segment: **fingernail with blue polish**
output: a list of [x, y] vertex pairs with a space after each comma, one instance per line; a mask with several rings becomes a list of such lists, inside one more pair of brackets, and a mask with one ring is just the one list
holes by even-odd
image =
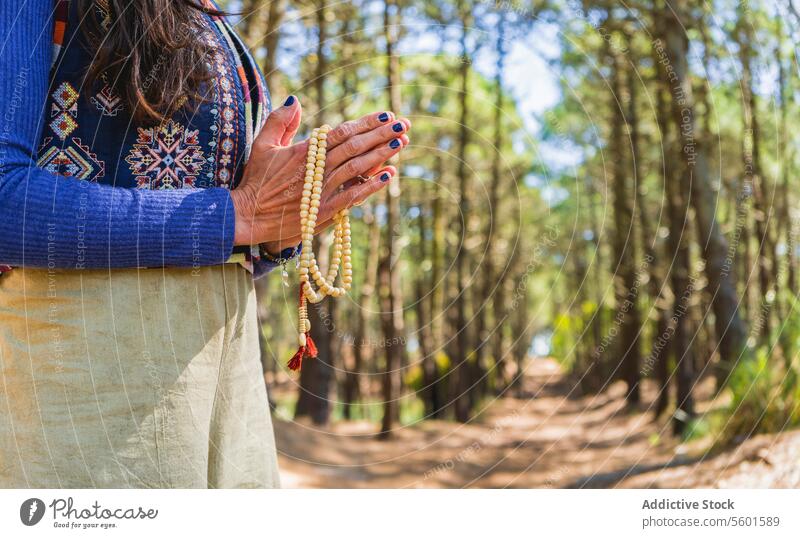
[[393, 131], [397, 133], [403, 132], [404, 126], [402, 123], [398, 122], [392, 126]]
[[385, 122], [389, 120], [389, 114], [385, 112], [381, 114], [380, 114], [378, 118], [381, 122]]
[[389, 173], [385, 173], [380, 176], [380, 180], [383, 182], [387, 182], [390, 178], [391, 177]]
[[400, 140], [396, 139], [395, 139], [390, 142], [390, 148], [395, 149], [399, 148], [401, 144]]
[[295, 101], [295, 97], [290, 95], [286, 100], [284, 103], [284, 106], [289, 106], [293, 105]]

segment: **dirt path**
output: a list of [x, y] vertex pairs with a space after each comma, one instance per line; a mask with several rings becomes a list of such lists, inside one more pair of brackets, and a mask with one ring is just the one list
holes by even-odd
[[[645, 406], [641, 411], [629, 412], [623, 406], [624, 387], [617, 385], [597, 397], [569, 398], [571, 386], [553, 361], [538, 359], [533, 362], [523, 386], [525, 398], [504, 398], [495, 400], [468, 425], [431, 420], [398, 430], [391, 441], [376, 440], [374, 424], [343, 422], [321, 431], [306, 423], [275, 420], [283, 487], [342, 488], [449, 488], [472, 487], [486, 488], [603, 487], [800, 487], [800, 432], [754, 438], [733, 451], [704, 459], [696, 448], [680, 445], [668, 435], [669, 425], [652, 421], [652, 413], [644, 413], [655, 392], [652, 387], [644, 387]], [[698, 389], [700, 400], [706, 391]]]

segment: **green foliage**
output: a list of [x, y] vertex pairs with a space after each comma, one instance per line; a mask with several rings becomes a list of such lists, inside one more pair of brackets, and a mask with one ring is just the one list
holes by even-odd
[[418, 363], [408, 368], [405, 372], [404, 379], [405, 385], [413, 391], [416, 392], [420, 391], [424, 386], [424, 374], [422, 366]]
[[788, 365], [779, 360], [775, 360], [770, 353], [770, 349], [765, 346], [755, 350], [752, 357], [744, 357], [737, 365], [731, 375], [726, 389], [731, 393], [732, 399], [724, 413], [718, 440], [721, 445], [740, 441], [755, 434], [777, 432], [800, 425], [800, 387], [797, 383], [798, 374], [796, 360]]
[[796, 369], [796, 364], [793, 368], [791, 362], [796, 362], [797, 358], [800, 353], [800, 311], [797, 310], [797, 305], [793, 302], [790, 306], [792, 310], [780, 327], [778, 333], [778, 343], [788, 364], [789, 370], [793, 373]]
[[574, 349], [578, 342], [579, 335], [583, 332], [584, 320], [582, 315], [571, 315], [567, 312], [556, 316], [554, 323], [554, 329], [551, 344], [552, 355], [567, 369], [572, 369], [574, 362]]
[[710, 434], [712, 430], [712, 426], [708, 416], [700, 416], [689, 421], [688, 426], [682, 435], [683, 441], [690, 441], [705, 437]]

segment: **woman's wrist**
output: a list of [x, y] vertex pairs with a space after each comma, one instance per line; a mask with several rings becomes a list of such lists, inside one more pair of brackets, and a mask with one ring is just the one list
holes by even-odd
[[283, 251], [292, 248], [296, 248], [299, 241], [299, 239], [289, 239], [283, 240], [266, 242], [261, 244], [262, 249], [270, 255], [276, 257], [282, 256]]
[[245, 189], [238, 189], [230, 192], [231, 197], [234, 209], [235, 220], [234, 225], [234, 246], [261, 244], [261, 248], [271, 255], [276, 257], [280, 256], [282, 251], [296, 246], [299, 239], [293, 238], [262, 242], [258, 241], [254, 236], [252, 224], [254, 220], [255, 214], [253, 200]]
[[253, 206], [251, 200], [244, 190], [234, 190], [230, 192], [231, 197], [234, 209], [235, 220], [234, 227], [234, 246], [251, 245], [253, 236], [251, 224], [253, 220], [254, 216]]
[[271, 244], [264, 243], [260, 245], [261, 254], [263, 258], [270, 262], [278, 264], [294, 259], [301, 251], [301, 243], [294, 242], [288, 246], [281, 247], [277, 242], [269, 246]]

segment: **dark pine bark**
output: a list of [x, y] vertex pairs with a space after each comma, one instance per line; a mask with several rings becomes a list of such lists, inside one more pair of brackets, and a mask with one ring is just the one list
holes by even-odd
[[[650, 351], [642, 364], [642, 373], [655, 376], [660, 388], [656, 402], [655, 413], [658, 417], [666, 408], [668, 403], [667, 372], [667, 357], [665, 341], [668, 337], [668, 330], [670, 313], [667, 282], [660, 262], [663, 262], [658, 255], [657, 236], [651, 226], [651, 217], [644, 205], [641, 183], [643, 177], [642, 170], [642, 155], [640, 151], [641, 138], [637, 105], [637, 72], [628, 68], [627, 75], [628, 100], [627, 113], [627, 122], [629, 131], [631, 151], [634, 158], [632, 166], [636, 180], [634, 187], [636, 202], [635, 219], [639, 224], [642, 248], [645, 258], [643, 265], [649, 273], [648, 286], [647, 290], [654, 305], [653, 309], [656, 325]], [[627, 35], [627, 43], [632, 39]]]
[[[435, 359], [435, 347], [433, 338], [431, 303], [426, 298], [433, 285], [428, 279], [428, 274], [424, 271], [419, 271], [415, 281], [415, 287], [416, 297], [415, 306], [417, 322], [417, 339], [419, 343], [420, 359], [423, 372], [423, 386], [419, 395], [425, 406], [425, 417], [432, 417], [436, 415], [443, 405], [440, 389], [438, 369]], [[419, 245], [418, 249], [420, 260], [428, 259], [427, 244], [426, 236], [428, 229], [425, 204], [421, 203], [419, 207], [418, 229], [419, 233]]]
[[748, 313], [751, 320], [758, 318], [760, 326], [760, 336], [764, 339], [768, 339], [772, 323], [772, 305], [771, 294], [773, 270], [772, 265], [772, 255], [774, 251], [774, 243], [769, 224], [772, 219], [772, 204], [767, 203], [768, 194], [763, 175], [760, 156], [761, 138], [753, 76], [753, 22], [745, 11], [743, 2], [739, 8], [737, 28], [734, 33], [738, 42], [741, 67], [741, 80], [743, 127], [744, 127], [743, 152], [744, 177], [752, 192], [753, 205], [756, 228], [756, 255], [759, 298], [753, 303], [759, 307]]
[[360, 376], [368, 360], [372, 358], [372, 350], [367, 333], [369, 325], [370, 312], [375, 294], [380, 249], [380, 226], [374, 214], [373, 203], [364, 206], [364, 221], [368, 226], [368, 254], [364, 280], [359, 294], [356, 321], [356, 328], [353, 340], [353, 362], [352, 369], [346, 372], [343, 389], [344, 411], [344, 418], [352, 418], [353, 407], [361, 396]]
[[[300, 391], [294, 417], [309, 416], [315, 424], [324, 424], [328, 422], [331, 410], [330, 394], [334, 377], [334, 357], [332, 341], [334, 330], [335, 301], [326, 300], [309, 307], [308, 311], [311, 324], [311, 335], [315, 342], [319, 352], [317, 359], [304, 360], [300, 377]], [[318, 57], [315, 81], [318, 114], [315, 119], [320, 125], [324, 123], [325, 97], [325, 82], [328, 69], [328, 64], [324, 51], [324, 45], [327, 38], [327, 0], [319, 0], [316, 13], [318, 29], [317, 53]], [[315, 238], [315, 247], [317, 252], [327, 253], [330, 241], [330, 232], [323, 239]], [[319, 261], [324, 274], [327, 270], [327, 259], [322, 255]]]
[[455, 263], [456, 267], [457, 295], [454, 305], [455, 310], [456, 354], [453, 358], [456, 379], [454, 399], [456, 419], [465, 423], [470, 419], [472, 398], [470, 394], [474, 377], [470, 362], [472, 358], [469, 347], [470, 335], [467, 329], [467, 299], [469, 292], [469, 278], [468, 257], [464, 248], [469, 230], [470, 209], [469, 204], [470, 172], [466, 164], [466, 153], [469, 142], [469, 112], [468, 87], [471, 64], [468, 46], [468, 35], [472, 18], [470, 2], [462, 0], [458, 2], [461, 31], [460, 40], [461, 57], [459, 67], [459, 127], [457, 157], [458, 198], [461, 215], [457, 220], [461, 246], [456, 255]]
[[[615, 348], [619, 350], [619, 375], [627, 384], [626, 400], [630, 404], [638, 404], [640, 400], [641, 355], [639, 338], [640, 322], [638, 303], [638, 287], [636, 241], [633, 218], [634, 203], [636, 199], [634, 188], [636, 178], [629, 152], [626, 128], [627, 116], [623, 106], [626, 90], [624, 80], [626, 62], [622, 53], [607, 41], [605, 50], [612, 69], [611, 90], [612, 127], [610, 144], [614, 218], [615, 226], [613, 244], [614, 256], [612, 260], [612, 271], [615, 275], [614, 282], [616, 309], [615, 321], [619, 326], [619, 340]], [[613, 27], [613, 22], [609, 16], [609, 27]]]
[[[715, 318], [715, 330], [719, 343], [721, 370], [728, 373], [742, 353], [747, 337], [747, 328], [739, 313], [739, 299], [732, 276], [733, 256], [729, 256], [729, 245], [721, 230], [715, 214], [716, 198], [712, 186], [704, 142], [695, 136], [695, 110], [687, 59], [689, 43], [683, 25], [687, 20], [688, 9], [686, 0], [666, 0], [666, 8], [658, 11], [657, 16], [661, 39], [654, 43], [662, 80], [668, 87], [672, 120], [681, 129], [677, 132], [680, 148], [679, 159], [681, 183], [690, 196], [695, 215], [698, 244], [705, 262], [705, 270]], [[674, 292], [680, 294], [680, 288]]]
[[[384, 336], [385, 362], [382, 383], [384, 409], [380, 433], [380, 438], [389, 438], [393, 425], [399, 419], [400, 371], [404, 361], [405, 343], [402, 292], [400, 273], [396, 263], [400, 255], [399, 234], [397, 228], [400, 224], [400, 176], [399, 171], [392, 179], [386, 194], [387, 217], [384, 251], [379, 266], [379, 293], [381, 304], [381, 324]], [[384, 8], [384, 23], [386, 43], [387, 75], [387, 90], [388, 102], [391, 110], [400, 111], [401, 107], [400, 90], [400, 70], [399, 59], [395, 51], [398, 30], [399, 8], [395, 0], [386, 0]]]
[[[444, 275], [446, 222], [444, 205], [445, 189], [437, 188], [432, 201], [432, 230], [431, 253], [432, 265], [431, 278], [432, 288], [430, 293], [429, 310], [431, 318], [431, 343], [432, 353], [437, 354], [441, 351], [443, 343], [443, 328], [445, 324], [445, 290]], [[431, 418], [443, 418], [446, 408], [446, 381], [439, 376], [437, 364], [436, 376], [437, 380], [435, 390], [438, 396], [435, 402], [431, 399]], [[443, 159], [440, 155], [437, 159], [437, 176], [441, 181], [444, 177], [444, 166]]]

